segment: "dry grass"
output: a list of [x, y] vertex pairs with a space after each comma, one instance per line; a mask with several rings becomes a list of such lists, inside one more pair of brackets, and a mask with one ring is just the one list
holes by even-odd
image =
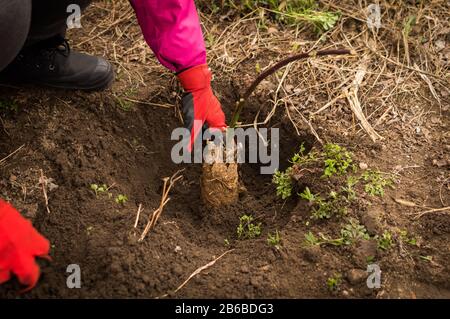
[[[424, 4], [413, 5], [414, 1], [381, 1], [382, 15], [380, 30], [371, 30], [367, 24], [367, 8], [371, 1], [361, 0], [355, 6], [355, 1], [319, 1], [319, 10], [341, 12], [341, 17], [334, 28], [320, 35], [301, 23], [295, 26], [284, 25], [270, 19], [270, 12], [258, 9], [241, 15], [229, 8], [213, 13], [208, 10], [200, 13], [208, 46], [209, 65], [214, 69], [217, 83], [230, 83], [238, 92], [234, 92], [236, 98], [257, 74], [283, 58], [292, 54], [320, 49], [350, 48], [357, 52], [357, 56], [343, 59], [338, 57], [312, 58], [303, 62], [294, 62], [279, 72], [268, 81], [263, 82], [257, 93], [261, 97], [270, 98], [270, 103], [254, 119], [242, 125], [270, 125], [269, 119], [276, 112], [285, 112], [298, 132], [309, 130], [320, 139], [316, 129], [324, 119], [334, 119], [330, 125], [342, 126], [351, 134], [369, 134], [375, 141], [393, 124], [413, 128], [422, 123], [424, 115], [448, 109], [449, 83], [449, 48], [442, 48], [442, 42], [450, 29], [450, 24], [446, 14], [450, 9], [446, 0], [428, 1]], [[142, 36], [127, 0], [115, 1], [99, 1], [94, 4], [95, 10], [88, 10], [82, 35], [75, 48], [109, 57], [117, 68], [119, 83], [114, 88], [114, 95], [130, 103], [169, 107], [176, 104], [180, 91], [172, 75], [154, 59]], [[152, 101], [135, 100], [128, 92], [150, 86], [152, 91]], [[146, 80], [149, 73], [165, 79], [161, 83], [172, 83], [169, 87]], [[363, 67], [365, 71], [356, 91], [355, 87], [357, 72]], [[226, 105], [230, 110], [234, 105]], [[218, 90], [219, 95], [226, 94]]]
[[[220, 25], [214, 22], [219, 17], [202, 15], [208, 40], [210, 61], [217, 73], [233, 82], [235, 78], [249, 77], [247, 84], [258, 71], [267, 68], [283, 57], [302, 51], [348, 47], [356, 51], [358, 56], [350, 59], [332, 58], [311, 59], [303, 63], [294, 63], [272, 79], [273, 83], [261, 88], [260, 95], [270, 96], [273, 107], [269, 107], [265, 116], [270, 117], [276, 109], [283, 108], [297, 129], [310, 129], [316, 135], [310, 123], [323, 117], [335, 118], [338, 125], [344, 124], [354, 133], [361, 133], [363, 128], [375, 141], [380, 137], [377, 131], [386, 129], [383, 124], [390, 124], [400, 121], [404, 125], [414, 126], [421, 123], [423, 116], [435, 110], [434, 105], [448, 105], [449, 69], [449, 51], [442, 50], [441, 43], [450, 27], [450, 23], [445, 15], [450, 9], [445, 1], [429, 1], [427, 5], [409, 5], [405, 2], [391, 1], [381, 1], [382, 13], [382, 27], [378, 30], [371, 30], [366, 22], [368, 1], [360, 1], [356, 9], [352, 1], [320, 1], [322, 9], [340, 11], [342, 16], [335, 28], [319, 36], [300, 25], [296, 28], [284, 26], [264, 20], [265, 29], [261, 27], [261, 21], [264, 17], [254, 12]], [[353, 94], [356, 75], [364, 67], [364, 76], [358, 84], [357, 95]], [[416, 22], [408, 33], [405, 32], [405, 24], [412, 15]], [[267, 119], [255, 118], [255, 123], [267, 124]], [[359, 116], [360, 121], [354, 121], [350, 108]], [[242, 83], [236, 83], [235, 87], [242, 87]], [[355, 104], [361, 109], [355, 112]]]

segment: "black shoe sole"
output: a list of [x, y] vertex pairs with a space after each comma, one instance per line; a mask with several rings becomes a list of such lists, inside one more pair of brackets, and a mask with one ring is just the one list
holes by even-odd
[[115, 80], [115, 75], [113, 67], [110, 64], [110, 72], [105, 72], [106, 77], [98, 79], [95, 83], [90, 84], [89, 86], [83, 85], [66, 84], [62, 82], [52, 83], [53, 82], [31, 81], [19, 81], [21, 80], [13, 81], [6, 81], [0, 78], [0, 84], [18, 86], [33, 86], [53, 88], [57, 89], [70, 90], [95, 91], [102, 91], [110, 88]]

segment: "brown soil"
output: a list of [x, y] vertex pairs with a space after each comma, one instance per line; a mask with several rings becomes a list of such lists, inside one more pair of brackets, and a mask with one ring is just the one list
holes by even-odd
[[[422, 121], [427, 133], [418, 133], [394, 125], [382, 133], [387, 139], [378, 145], [368, 142], [367, 136], [343, 135], [344, 128], [331, 118], [320, 118], [321, 134], [331, 141], [345, 145], [354, 153], [357, 161], [384, 171], [400, 168], [395, 187], [382, 198], [362, 197], [352, 208], [351, 214], [358, 217], [370, 231], [406, 229], [420, 239], [417, 247], [399, 247], [382, 253], [370, 242], [348, 247], [304, 247], [304, 235], [308, 232], [325, 232], [340, 225], [340, 220], [305, 223], [309, 220], [309, 207], [296, 196], [286, 202], [277, 198], [270, 176], [260, 175], [257, 164], [244, 164], [239, 167], [240, 179], [248, 191], [241, 193], [238, 204], [213, 211], [202, 204], [200, 190], [201, 165], [174, 165], [170, 158], [172, 129], [181, 125], [173, 109], [132, 103], [132, 109], [124, 111], [110, 91], [99, 93], [64, 92], [57, 90], [1, 88], [0, 99], [16, 100], [19, 110], [0, 113], [0, 160], [24, 144], [19, 152], [0, 167], [0, 197], [10, 200], [51, 241], [53, 262], [41, 262], [42, 276], [37, 287], [23, 297], [30, 298], [45, 297], [86, 298], [123, 297], [156, 298], [167, 294], [176, 298], [276, 298], [345, 297], [380, 298], [450, 297], [450, 215], [446, 213], [430, 213], [415, 221], [407, 213], [422, 210], [397, 204], [394, 199], [403, 198], [431, 207], [442, 207], [442, 202], [449, 204], [448, 179], [448, 105], [441, 116], [437, 105]], [[174, 103], [172, 78], [159, 67], [152, 67], [152, 72], [143, 69], [145, 86], [140, 86], [133, 99], [155, 103]], [[170, 176], [180, 168], [185, 168], [184, 177], [174, 188], [159, 222], [142, 243], [137, 241], [151, 212], [159, 206], [163, 177]], [[287, 117], [278, 116], [267, 125], [280, 127], [282, 169], [301, 143], [314, 144], [312, 136], [297, 137]], [[263, 234], [259, 239], [236, 241], [236, 228], [241, 215], [251, 213], [262, 224]], [[366, 271], [366, 258], [373, 254], [382, 271], [382, 289], [369, 290], [357, 272]], [[215, 84], [229, 116], [237, 92], [229, 82], [217, 80]], [[82, 289], [68, 289], [66, 267], [71, 264], [79, 264], [82, 272]], [[231, 248], [235, 249], [196, 277], [175, 294], [171, 293], [194, 271]], [[41, 171], [55, 186], [48, 194], [50, 214], [46, 209], [39, 180]], [[14, 280], [0, 287], [0, 298], [16, 298], [19, 287]], [[328, 291], [326, 280], [335, 273], [343, 274], [343, 280], [337, 293]], [[279, 230], [283, 242], [280, 250], [267, 246], [267, 233]], [[101, 194], [96, 196], [89, 186], [94, 183], [111, 185], [112, 198]], [[137, 230], [133, 227], [139, 203], [145, 208]], [[113, 92], [119, 92], [128, 84], [125, 74], [116, 84]], [[113, 200], [119, 194], [125, 194], [130, 199], [123, 206]], [[251, 122], [257, 108], [249, 107], [243, 117]], [[235, 76], [238, 80], [247, 70], [243, 67]], [[247, 69], [254, 68], [254, 61], [247, 61]], [[432, 256], [431, 263], [419, 256]], [[225, 239], [229, 240], [231, 247], [225, 246]], [[321, 187], [306, 183], [301, 186]], [[261, 103], [255, 99], [253, 105]]]

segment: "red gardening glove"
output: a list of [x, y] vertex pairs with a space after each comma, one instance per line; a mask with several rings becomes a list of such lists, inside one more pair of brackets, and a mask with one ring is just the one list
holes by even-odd
[[202, 127], [206, 123], [210, 129], [219, 129], [223, 131], [227, 126], [225, 122], [225, 116], [222, 110], [220, 103], [214, 95], [211, 86], [211, 73], [206, 64], [197, 66], [191, 68], [178, 74], [178, 77], [184, 90], [188, 93], [183, 99], [183, 113], [186, 126], [191, 132], [188, 150], [192, 151], [193, 144], [197, 137], [202, 131]]
[[33, 227], [31, 222], [22, 217], [18, 211], [9, 204], [0, 199], [0, 284], [9, 280], [12, 274], [16, 275], [20, 283], [27, 286], [26, 291], [32, 289], [37, 283], [40, 273], [39, 267], [35, 261], [35, 257], [40, 257], [50, 259], [48, 255], [50, 246], [49, 241], [37, 232]]

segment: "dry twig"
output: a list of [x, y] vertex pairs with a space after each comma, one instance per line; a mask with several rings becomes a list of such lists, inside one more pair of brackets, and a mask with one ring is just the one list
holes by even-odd
[[[218, 257], [213, 260], [207, 264], [201, 267], [200, 267], [191, 274], [178, 288], [174, 290], [174, 293], [178, 292], [181, 289], [194, 277], [203, 271], [209, 268], [215, 264], [216, 262], [227, 254], [235, 250], [233, 249], [232, 249], [225, 252]], [[166, 297], [169, 295], [165, 294], [167, 295], [165, 295], [161, 297]]]
[[175, 184], [179, 180], [184, 176], [179, 175], [184, 169], [178, 171], [170, 177], [167, 177], [163, 179], [164, 182], [162, 195], [160, 205], [157, 209], [153, 211], [145, 228], [139, 240], [139, 241], [143, 241], [150, 230], [154, 228], [159, 218], [163, 211], [163, 209], [170, 199], [168, 196], [171, 189]]

